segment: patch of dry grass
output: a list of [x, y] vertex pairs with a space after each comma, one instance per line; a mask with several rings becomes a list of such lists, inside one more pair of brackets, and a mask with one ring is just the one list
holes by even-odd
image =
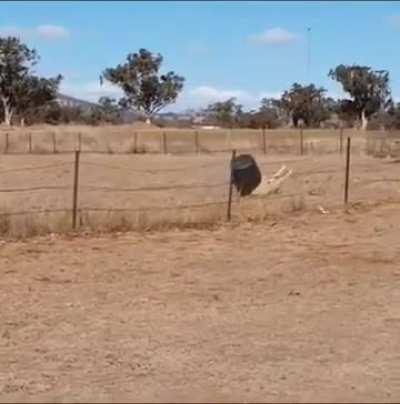
[[[81, 156], [79, 202], [80, 215], [78, 219], [80, 230], [108, 232], [158, 230], [191, 227], [212, 227], [226, 221], [226, 204], [209, 205], [216, 201], [227, 201], [227, 185], [207, 188], [176, 189], [175, 187], [203, 184], [223, 184], [228, 180], [230, 155], [226, 153], [203, 153], [223, 147], [249, 147], [260, 144], [260, 131], [203, 131], [200, 155], [157, 155], [144, 153], [160, 147], [160, 131], [151, 130], [132, 136], [129, 127], [98, 128], [60, 127], [59, 128], [38, 128], [37, 136], [42, 136], [43, 143], [33, 142], [33, 150], [50, 154], [1, 155], [0, 164], [0, 190], [7, 189], [61, 185], [65, 190], [34, 191], [30, 193], [10, 192], [0, 193], [0, 236], [14, 238], [71, 231], [72, 187], [74, 158], [72, 154], [52, 154], [52, 134], [48, 130], [56, 130], [57, 150], [62, 151], [61, 146], [76, 145], [82, 132], [82, 149], [88, 151], [104, 146], [107, 154], [85, 154]], [[284, 163], [295, 173], [284, 185], [281, 193], [262, 199], [250, 198], [234, 204], [232, 212], [234, 223], [249, 221], [262, 221], [279, 214], [295, 213], [321, 206], [325, 207], [342, 202], [344, 167], [343, 156], [339, 155], [339, 139], [337, 131], [304, 131], [304, 156], [298, 156], [299, 139], [297, 131], [267, 131], [267, 153], [253, 152], [265, 178], [269, 178]], [[398, 191], [393, 182], [362, 183], [372, 173], [374, 178], [393, 177], [390, 167], [378, 164], [381, 160], [366, 159], [362, 152], [375, 156], [380, 140], [376, 135], [363, 138], [352, 132], [352, 172], [355, 176], [350, 191], [351, 198], [373, 199], [381, 195], [396, 196]], [[192, 142], [192, 133], [169, 129], [170, 142], [180, 142], [182, 149]], [[33, 210], [67, 209], [66, 213], [46, 213], [10, 216], [6, 214]], [[12, 150], [21, 149], [26, 139], [18, 128], [14, 133], [18, 142]], [[117, 190], [136, 189], [153, 188], [148, 191], [122, 192]], [[121, 150], [127, 151], [126, 155], [118, 154]], [[185, 210], [182, 206], [193, 206]], [[29, 166], [38, 168], [30, 171]], [[107, 134], [108, 129], [115, 131]]]
[[[78, 212], [78, 232], [106, 233], [135, 231], [139, 232], [156, 231], [165, 231], [173, 229], [182, 229], [193, 228], [200, 229], [205, 228], [209, 229], [217, 227], [227, 222], [227, 204], [222, 204], [207, 206], [199, 206], [189, 209], [180, 209], [164, 211], [160, 208], [159, 212], [142, 210], [135, 212], [120, 212], [111, 210], [99, 212], [90, 210]], [[17, 215], [9, 214], [3, 208], [0, 217], [0, 237], [8, 239], [23, 239], [53, 233], [72, 233], [72, 212], [56, 213], [46, 213]], [[302, 196], [293, 196], [287, 197], [283, 196], [282, 199], [272, 200], [257, 198], [236, 198], [232, 206], [232, 223], [237, 224], [245, 222], [261, 222], [276, 216], [280, 211], [284, 214], [306, 210], [306, 205]]]
[[[55, 148], [59, 152], [68, 152], [80, 149], [85, 152], [94, 151], [106, 153], [128, 153], [136, 151], [151, 153], [164, 153], [163, 139], [164, 133], [167, 140], [166, 148], [167, 153], [184, 153], [228, 151], [232, 149], [263, 152], [263, 131], [254, 129], [223, 129], [213, 130], [179, 129], [168, 128], [162, 129], [141, 127], [139, 128], [129, 125], [91, 127], [82, 125], [63, 125], [57, 126], [40, 125], [24, 128], [0, 128], [0, 150], [6, 151], [6, 133], [9, 140], [8, 153], [19, 152], [29, 152], [29, 134], [32, 139], [32, 151], [38, 153], [52, 153]], [[316, 129], [308, 129], [303, 131], [304, 151], [309, 154], [334, 153], [339, 150], [340, 130]], [[266, 150], [268, 154], [300, 154], [300, 129], [276, 129], [265, 131]], [[360, 137], [360, 133], [353, 130], [345, 130], [345, 136]]]

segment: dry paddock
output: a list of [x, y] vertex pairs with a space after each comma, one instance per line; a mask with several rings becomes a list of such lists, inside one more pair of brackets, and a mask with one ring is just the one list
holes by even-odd
[[351, 206], [347, 211], [336, 209], [325, 215], [315, 211], [302, 211], [256, 224], [226, 225], [214, 230], [189, 230], [120, 234], [84, 237], [48, 236], [27, 241], [1, 243], [0, 251], [0, 402], [210, 402], [400, 402], [400, 332], [399, 203], [387, 203]]
[[[110, 231], [141, 230], [198, 224], [209, 225], [225, 220], [227, 208], [230, 154], [226, 153], [207, 155], [136, 155], [84, 154], [80, 157], [78, 205], [78, 223], [83, 230]], [[62, 232], [71, 230], [71, 215], [73, 195], [74, 154], [33, 155], [0, 155], [0, 236], [21, 237], [52, 232]], [[345, 173], [345, 156], [335, 153], [326, 154], [286, 155], [254, 153], [264, 177], [268, 178], [284, 165], [294, 172], [277, 193], [264, 198], [244, 198], [240, 204], [234, 195], [233, 220], [263, 220], [268, 217], [285, 215], [293, 211], [328, 209], [342, 205]], [[399, 165], [395, 159], [378, 159], [367, 156], [355, 150], [351, 156], [350, 201], [355, 202], [398, 200], [400, 188]], [[57, 210], [53, 213], [17, 214], [40, 210]]]
[[[233, 223], [222, 223], [210, 229], [152, 229], [154, 222], [213, 222], [224, 218], [226, 205], [162, 211], [162, 207], [226, 200], [227, 184], [210, 188], [129, 192], [87, 189], [91, 186], [126, 188], [221, 183], [227, 182], [229, 154], [192, 156], [82, 155], [79, 208], [143, 208], [142, 216], [102, 217], [98, 211], [80, 217], [82, 227], [97, 228], [123, 218], [143, 231], [100, 234], [50, 235], [24, 239], [35, 226], [48, 230], [62, 230], [61, 225], [70, 226], [70, 216], [41, 215], [36, 223], [19, 215], [1, 223], [0, 229], [7, 230], [0, 245], [0, 402], [275, 402], [400, 402], [400, 277], [398, 240], [400, 235], [399, 165], [392, 159], [374, 159], [354, 151], [351, 164], [350, 205], [343, 210], [344, 158], [338, 154], [278, 155], [255, 155], [266, 177], [285, 164], [294, 173], [277, 194], [261, 200], [250, 200], [233, 206]], [[2, 212], [43, 208], [70, 208], [73, 167], [72, 155], [0, 156], [0, 188], [21, 191], [0, 193]], [[46, 186], [68, 186], [68, 190], [25, 191], [21, 188]], [[39, 168], [60, 163], [54, 168]]]

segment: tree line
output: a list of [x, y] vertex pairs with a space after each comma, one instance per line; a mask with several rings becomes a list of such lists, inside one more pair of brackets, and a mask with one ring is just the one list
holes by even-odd
[[[60, 75], [48, 78], [37, 76], [34, 69], [40, 59], [36, 50], [30, 48], [15, 37], [0, 37], [0, 121], [7, 125], [17, 124], [24, 125], [44, 122], [54, 124], [77, 122], [92, 124], [106, 123], [117, 124], [121, 122], [124, 111], [134, 110], [140, 112], [147, 122], [156, 121], [155, 115], [168, 105], [174, 103], [184, 86], [185, 78], [172, 71], [160, 73], [163, 57], [144, 49], [128, 54], [125, 61], [112, 68], [107, 68], [99, 75], [100, 83], [108, 82], [122, 89], [123, 95], [119, 100], [108, 97], [101, 97], [96, 105], [84, 111], [80, 108], [62, 106], [57, 100], [60, 84], [64, 78]], [[374, 70], [368, 66], [341, 64], [327, 73], [329, 77], [340, 84], [347, 98], [336, 100], [326, 95], [327, 90], [314, 84], [302, 85], [296, 82], [277, 99], [263, 98], [257, 110], [245, 111], [235, 98], [213, 103], [198, 112], [202, 122], [227, 127], [275, 128], [285, 126], [319, 127], [332, 125], [357, 126], [362, 129], [384, 127], [390, 129], [400, 129], [400, 104], [393, 101], [389, 84], [389, 73], [384, 70]]]

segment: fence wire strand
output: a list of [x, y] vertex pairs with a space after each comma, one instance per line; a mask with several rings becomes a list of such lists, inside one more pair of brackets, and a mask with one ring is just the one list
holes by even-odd
[[0, 216], [2, 217], [15, 216], [27, 215], [32, 214], [55, 213], [67, 213], [71, 212], [71, 209], [61, 208], [57, 209], [36, 209], [24, 211], [6, 212], [0, 212]]
[[138, 169], [121, 166], [118, 166], [105, 163], [96, 163], [83, 161], [79, 164], [83, 165], [100, 167], [113, 169], [124, 170], [128, 172], [150, 173], [169, 172], [179, 172], [186, 171], [192, 169], [198, 169], [211, 167], [218, 166], [223, 166], [229, 164], [229, 162], [222, 161], [218, 162], [212, 162], [196, 165], [192, 165], [184, 167], [170, 168], [165, 168], [143, 169]]
[[99, 186], [86, 185], [80, 187], [80, 190], [89, 191], [115, 192], [151, 192], [156, 191], [177, 190], [188, 189], [211, 188], [218, 188], [229, 185], [229, 181], [211, 184], [186, 184], [166, 186], [141, 187], [133, 188], [122, 188]]
[[71, 188], [72, 187], [64, 186], [38, 186], [38, 187], [18, 188], [0, 189], [0, 193], [9, 193], [28, 192], [44, 191], [51, 190], [70, 190]]
[[[172, 206], [156, 206], [148, 207], [126, 208], [111, 208], [89, 207], [80, 207], [78, 210], [79, 213], [90, 212], [107, 212], [111, 213], [116, 212], [128, 212], [135, 213], [145, 212], [182, 210], [196, 208], [200, 208], [212, 206], [227, 206], [227, 200], [219, 200], [217, 201], [213, 201], [189, 204], [179, 204]], [[0, 216], [15, 216], [32, 214], [55, 213], [70, 213], [72, 209], [62, 208], [58, 209], [43, 209], [9, 212], [0, 212]], [[254, 200], [279, 200], [303, 195], [300, 193], [290, 193], [292, 194], [274, 195], [254, 195], [249, 198], [241, 199], [232, 201], [232, 204], [239, 204]]]
[[12, 172], [17, 172], [28, 171], [39, 170], [50, 169], [68, 166], [69, 164], [72, 168], [72, 162], [65, 162], [63, 163], [59, 163], [48, 165], [39, 166], [23, 167], [19, 168], [11, 169], [0, 170], [0, 174], [2, 174]]

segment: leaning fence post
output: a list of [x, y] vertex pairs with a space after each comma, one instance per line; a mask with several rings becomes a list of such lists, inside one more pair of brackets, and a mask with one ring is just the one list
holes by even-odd
[[301, 126], [300, 131], [300, 155], [303, 155], [304, 149], [304, 144], [303, 133], [303, 129]]
[[162, 152], [163, 154], [167, 154], [167, 136], [165, 131], [163, 131], [162, 136]]
[[227, 212], [227, 221], [229, 222], [231, 219], [231, 207], [232, 203], [233, 183], [233, 164], [236, 154], [236, 149], [232, 150], [232, 155], [230, 165], [230, 172], [229, 191], [228, 201]]
[[52, 132], [52, 136], [53, 152], [54, 154], [57, 153], [56, 142], [56, 136], [55, 132]]
[[75, 159], [74, 174], [73, 195], [73, 200], [72, 221], [72, 227], [74, 231], [76, 228], [77, 217], [78, 195], [79, 170], [80, 151], [78, 150], [79, 151], [75, 151]]
[[5, 154], [9, 153], [8, 152], [9, 146], [9, 134], [8, 131], [5, 135], [6, 139], [5, 140]]
[[265, 128], [262, 128], [262, 135], [263, 153], [266, 154], [266, 133]]
[[200, 153], [199, 138], [199, 134], [197, 130], [195, 132], [195, 143], [196, 153], [198, 154]]
[[341, 125], [340, 130], [340, 153], [342, 156], [343, 152], [343, 128]]
[[351, 139], [352, 138], [348, 137], [347, 140], [346, 162], [345, 184], [344, 197], [344, 203], [346, 204], [348, 203], [349, 183], [350, 163], [351, 140]]

